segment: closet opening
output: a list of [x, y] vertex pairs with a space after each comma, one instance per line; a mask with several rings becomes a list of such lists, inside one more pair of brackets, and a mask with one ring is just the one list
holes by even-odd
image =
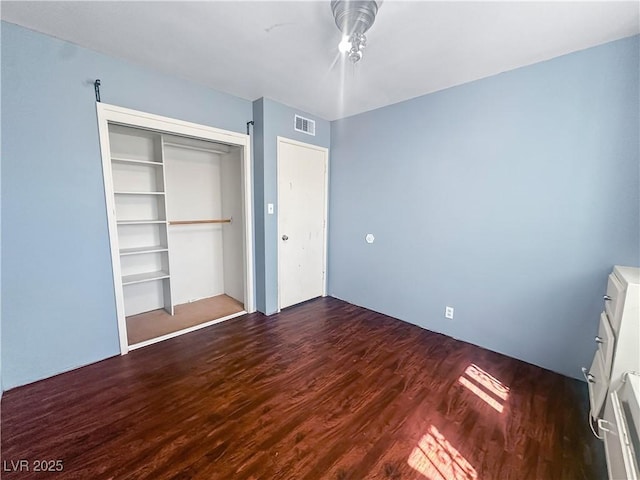
[[[128, 109], [98, 104], [113, 266], [121, 349], [122, 353], [254, 311], [252, 285], [252, 250], [250, 230], [250, 175], [247, 136], [145, 114], [154, 121], [146, 122], [137, 115], [132, 119]], [[184, 127], [176, 129], [176, 121]]]

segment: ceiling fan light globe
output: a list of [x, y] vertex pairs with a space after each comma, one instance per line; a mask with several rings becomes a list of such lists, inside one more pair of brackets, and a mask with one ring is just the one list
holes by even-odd
[[354, 64], [360, 60], [362, 59], [362, 52], [358, 50], [353, 50], [352, 48], [352, 50], [349, 54], [349, 58]]
[[352, 46], [351, 42], [349, 38], [345, 36], [342, 39], [338, 46], [338, 48], [339, 52], [344, 54], [345, 53], [349, 52], [351, 50]]

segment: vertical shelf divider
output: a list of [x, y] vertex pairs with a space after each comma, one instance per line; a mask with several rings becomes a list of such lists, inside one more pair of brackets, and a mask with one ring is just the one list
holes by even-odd
[[[165, 136], [161, 134], [159, 138], [159, 143], [160, 161], [162, 165], [160, 173], [162, 177], [162, 188], [165, 193], [162, 200], [163, 204], [165, 219], [166, 221], [163, 226], [166, 243], [168, 249], [167, 254], [167, 269], [170, 275], [171, 273], [171, 256], [170, 237], [168, 227], [168, 216], [167, 183], [166, 179], [167, 175], [166, 164], [166, 158], [164, 148]], [[164, 295], [164, 308], [169, 314], [174, 315], [174, 307], [171, 283], [172, 283], [170, 276], [168, 279], [164, 280], [163, 297]]]

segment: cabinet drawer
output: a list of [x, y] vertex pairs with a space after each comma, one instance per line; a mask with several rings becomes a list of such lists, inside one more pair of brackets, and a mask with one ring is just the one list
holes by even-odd
[[605, 300], [605, 311], [607, 314], [614, 332], [619, 330], [621, 316], [624, 299], [624, 287], [613, 273], [609, 275]]
[[598, 346], [598, 350], [601, 352], [604, 366], [604, 371], [608, 377], [610, 376], [613, 358], [615, 342], [615, 337], [607, 315], [604, 311], [601, 314], [598, 335], [596, 339]]
[[588, 387], [591, 410], [591, 414], [594, 420], [599, 417], [608, 389], [609, 383], [609, 376], [605, 373], [604, 366], [604, 362], [602, 358], [602, 354], [600, 350], [596, 350], [591, 367], [585, 375], [588, 383]]
[[639, 473], [634, 451], [629, 439], [629, 434], [621, 405], [615, 391], [607, 398], [603, 419], [598, 421], [598, 426], [603, 438], [604, 442], [608, 473], [610, 480], [637, 480]]

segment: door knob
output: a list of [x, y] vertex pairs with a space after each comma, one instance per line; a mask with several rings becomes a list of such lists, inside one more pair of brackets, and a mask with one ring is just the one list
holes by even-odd
[[613, 298], [608, 295], [604, 295], [603, 298], [606, 301], [611, 301], [612, 299]]
[[602, 344], [603, 343], [603, 339], [599, 336], [596, 336], [595, 338], [595, 342], [598, 344]]
[[283, 241], [287, 241], [288, 240], [288, 236], [287, 235], [283, 235], [282, 238]]

